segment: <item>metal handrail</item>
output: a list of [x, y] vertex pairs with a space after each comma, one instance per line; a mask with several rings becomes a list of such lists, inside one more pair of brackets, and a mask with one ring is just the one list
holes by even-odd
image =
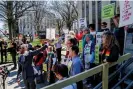
[[[114, 78], [115, 78], [116, 75], [119, 74], [119, 73], [122, 69], [127, 67], [128, 66], [133, 62], [133, 58], [130, 58], [130, 59], [126, 61], [123, 65], [118, 68], [120, 69], [118, 69], [113, 73], [110, 75], [109, 76], [109, 82]], [[98, 85], [93, 88], [94, 89], [102, 89], [102, 83], [101, 81]]]
[[102, 72], [102, 89], [108, 89], [108, 69], [111, 67], [124, 61], [127, 60], [133, 56], [129, 53], [127, 54], [126, 54], [120, 57], [118, 61], [110, 64], [111, 63], [105, 63], [95, 67], [91, 69], [76, 75], [69, 78], [65, 80], [63, 80], [59, 82], [53, 84], [45, 87], [41, 89], [55, 89], [55, 87], [58, 89], [60, 89], [71, 84], [79, 81], [89, 77], [96, 74], [100, 72]]

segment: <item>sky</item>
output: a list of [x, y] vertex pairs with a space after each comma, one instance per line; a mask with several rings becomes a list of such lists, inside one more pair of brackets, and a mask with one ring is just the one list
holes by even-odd
[[4, 23], [1, 21], [0, 22], [0, 29], [4, 29], [3, 28]]

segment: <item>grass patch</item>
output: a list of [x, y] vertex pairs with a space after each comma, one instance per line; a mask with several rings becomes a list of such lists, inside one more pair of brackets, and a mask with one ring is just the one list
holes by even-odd
[[33, 46], [40, 45], [40, 39], [34, 39], [34, 41], [32, 43]]

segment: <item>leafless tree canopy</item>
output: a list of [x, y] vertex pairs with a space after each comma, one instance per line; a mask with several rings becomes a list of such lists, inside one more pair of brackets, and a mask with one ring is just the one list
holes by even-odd
[[28, 1], [0, 1], [0, 16], [1, 18], [0, 19], [6, 21], [8, 23], [9, 33], [9, 35], [10, 33], [9, 38], [12, 39], [12, 35], [16, 35], [14, 34], [13, 33], [13, 32], [16, 33], [14, 32], [18, 30], [18, 22], [17, 22], [20, 17], [23, 16], [24, 12], [30, 8], [34, 6], [34, 2]]
[[63, 2], [59, 1], [55, 1], [51, 2], [52, 4], [51, 9], [52, 9], [59, 14], [61, 18], [59, 19], [62, 19], [65, 23], [66, 26], [70, 31], [74, 20], [77, 19], [78, 15], [78, 10], [77, 12], [76, 6], [74, 2], [75, 1], [61, 1]]

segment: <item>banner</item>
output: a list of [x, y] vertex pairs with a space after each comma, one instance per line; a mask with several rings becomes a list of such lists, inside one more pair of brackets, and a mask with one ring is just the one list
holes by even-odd
[[120, 14], [119, 27], [120, 27], [132, 24], [133, 22], [133, 1], [125, 0], [124, 1], [120, 1]]
[[112, 4], [106, 5], [102, 7], [102, 18], [104, 19], [108, 19], [114, 17], [114, 13], [115, 9], [114, 11], [115, 7], [115, 4], [114, 3]]
[[79, 28], [82, 28], [87, 27], [87, 23], [85, 18], [80, 18], [79, 21]]

